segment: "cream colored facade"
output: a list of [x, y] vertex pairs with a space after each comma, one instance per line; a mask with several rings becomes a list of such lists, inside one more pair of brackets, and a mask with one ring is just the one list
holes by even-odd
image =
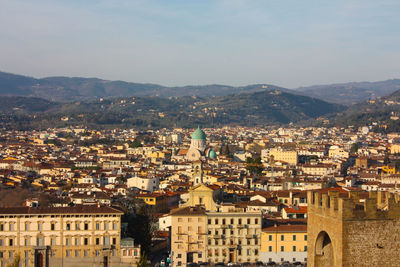
[[289, 150], [284, 150], [280, 148], [274, 148], [268, 151], [270, 152], [266, 155], [270, 158], [273, 157], [274, 161], [282, 161], [292, 165], [296, 165], [298, 162], [298, 155], [297, 151]]
[[260, 246], [262, 218], [261, 212], [245, 212], [242, 210], [231, 210], [227, 212], [207, 212], [202, 208], [198, 206], [194, 207], [184, 207], [171, 212], [172, 221], [171, 234], [171, 251], [173, 251], [173, 266], [187, 266], [188, 263], [193, 262], [197, 263], [204, 262], [216, 263], [219, 262], [257, 262], [260, 257]]
[[1, 266], [12, 261], [18, 254], [21, 259], [22, 266], [106, 266], [135, 266], [128, 263], [122, 265], [120, 251], [120, 225], [122, 212], [109, 207], [85, 206], [75, 206], [73, 207], [61, 207], [55, 208], [43, 207], [31, 208], [27, 207], [9, 208], [0, 208], [0, 256]]
[[200, 205], [204, 206], [206, 210], [216, 211], [216, 204], [214, 200], [214, 190], [210, 189], [210, 188], [203, 184], [199, 184], [189, 189], [189, 197], [188, 202], [183, 205], [186, 206], [193, 206]]
[[239, 211], [221, 212], [207, 212], [207, 228], [208, 232], [207, 239], [207, 257], [208, 261], [213, 263], [222, 262], [226, 263], [233, 262], [249, 262], [254, 263], [260, 260], [260, 244], [262, 219], [261, 212], [245, 212], [238, 210]]
[[207, 218], [205, 212], [201, 207], [185, 207], [184, 208], [180, 208], [171, 212], [171, 246], [173, 266], [186, 266], [188, 262], [207, 262], [206, 254], [207, 234], [206, 226]]

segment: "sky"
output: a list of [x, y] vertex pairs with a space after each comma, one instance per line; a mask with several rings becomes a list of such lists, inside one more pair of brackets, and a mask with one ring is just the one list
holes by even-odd
[[302, 86], [357, 81], [373, 81], [400, 78], [400, 0], [247, 0], [111, 0], [107, 1], [85, 0], [0, 0], [0, 71], [37, 77], [62, 76], [95, 77], [103, 79], [145, 83], [154, 83], [171, 86], [215, 84], [242, 85], [265, 83], [291, 88]]

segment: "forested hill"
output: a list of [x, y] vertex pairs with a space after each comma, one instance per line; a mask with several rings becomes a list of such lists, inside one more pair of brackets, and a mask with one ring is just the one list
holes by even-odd
[[[295, 95], [277, 90], [265, 90], [259, 92], [238, 94], [226, 96], [209, 98], [191, 97], [172, 97], [168, 98], [154, 97], [138, 97], [103, 99], [86, 102], [82, 101], [67, 103], [56, 103], [37, 98], [1, 97], [3, 103], [10, 103], [5, 110], [0, 110], [3, 117], [0, 121], [3, 127], [12, 128], [44, 128], [57, 126], [84, 125], [95, 127], [137, 127], [146, 128], [171, 127], [175, 126], [182, 127], [194, 127], [198, 125], [211, 126], [236, 125], [248, 125], [246, 126], [281, 124], [311, 119], [341, 110], [343, 106], [329, 103], [313, 98]], [[33, 108], [39, 105], [43, 108]]]
[[277, 89], [284, 91], [291, 91], [274, 85], [262, 84], [258, 84], [238, 87], [223, 85], [197, 85], [177, 87], [169, 87], [155, 84], [137, 83], [118, 81], [111, 81], [94, 78], [66, 77], [52, 77], [39, 79], [18, 75], [0, 72], [0, 95], [7, 96], [15, 96], [38, 97], [53, 101], [60, 102], [83, 101], [97, 100], [101, 98], [130, 97], [148, 96], [171, 97], [193, 96], [204, 97], [208, 97], [223, 96], [231, 94], [237, 94], [245, 92], [254, 92], [266, 90]]

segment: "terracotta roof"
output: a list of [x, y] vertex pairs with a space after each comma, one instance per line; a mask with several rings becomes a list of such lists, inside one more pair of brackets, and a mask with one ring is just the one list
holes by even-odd
[[185, 216], [192, 215], [205, 215], [206, 213], [204, 209], [198, 206], [194, 207], [186, 207], [180, 208], [173, 210], [172, 210], [170, 214], [174, 216], [179, 215], [187, 215]]
[[265, 232], [302, 232], [306, 233], [307, 231], [307, 225], [302, 224], [294, 225], [288, 224], [288, 225], [270, 226], [272, 227], [263, 228], [262, 231]]
[[0, 208], [0, 214], [4, 215], [11, 214], [82, 214], [86, 213], [93, 214], [123, 214], [123, 212], [118, 210], [114, 208], [103, 206], [100, 207], [93, 205], [88, 206], [84, 205], [78, 205], [71, 207], [12, 207]]

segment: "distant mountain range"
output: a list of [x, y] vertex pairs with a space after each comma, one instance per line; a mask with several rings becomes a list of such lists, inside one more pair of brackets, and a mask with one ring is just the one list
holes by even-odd
[[363, 101], [371, 99], [375, 99], [379, 97], [388, 95], [400, 89], [400, 79], [393, 79], [391, 80], [382, 81], [374, 82], [354, 82], [337, 84], [325, 85], [318, 85], [306, 87], [302, 87], [295, 89], [299, 93], [317, 98], [324, 100], [328, 102], [350, 105], [362, 102]]
[[307, 120], [342, 110], [343, 106], [304, 96], [295, 95], [277, 90], [264, 90], [264, 91], [217, 97], [203, 98], [191, 96], [163, 98], [146, 96], [138, 97], [103, 99], [84, 102], [57, 103], [38, 98], [9, 96], [0, 97], [0, 126], [15, 129], [28, 129], [37, 128], [44, 129], [50, 127], [62, 127], [72, 125], [83, 125], [91, 127], [137, 127], [141, 128], [182, 127], [235, 125], [252, 126], [262, 126], [276, 124], [282, 124]]
[[269, 89], [287, 91], [291, 90], [272, 85], [264, 84], [260, 84], [237, 87], [222, 85], [207, 85], [174, 87], [170, 87], [154, 84], [135, 83], [120, 81], [109, 81], [96, 78], [62, 77], [52, 77], [39, 79], [18, 75], [2, 72], [0, 72], [0, 95], [16, 96], [37, 97], [58, 102], [86, 101], [95, 100], [101, 98], [129, 97], [148, 96], [171, 97], [191, 96], [206, 97], [224, 96], [231, 94], [237, 94], [245, 92], [255, 92]]
[[170, 87], [154, 84], [135, 83], [120, 81], [111, 81], [95, 78], [63, 77], [35, 78], [3, 72], [0, 72], [0, 95], [36, 97], [58, 102], [87, 101], [103, 98], [128, 97], [148, 96], [171, 97], [193, 96], [204, 97], [214, 97], [245, 93], [259, 92], [266, 90], [279, 90], [283, 92], [308, 96], [321, 99], [328, 102], [349, 105], [389, 94], [400, 89], [400, 79], [396, 79], [377, 82], [356, 82], [327, 85], [318, 85], [307, 87], [302, 87], [292, 90], [274, 85], [268, 84], [257, 84], [237, 87], [224, 85], [197, 85], [177, 87]]

